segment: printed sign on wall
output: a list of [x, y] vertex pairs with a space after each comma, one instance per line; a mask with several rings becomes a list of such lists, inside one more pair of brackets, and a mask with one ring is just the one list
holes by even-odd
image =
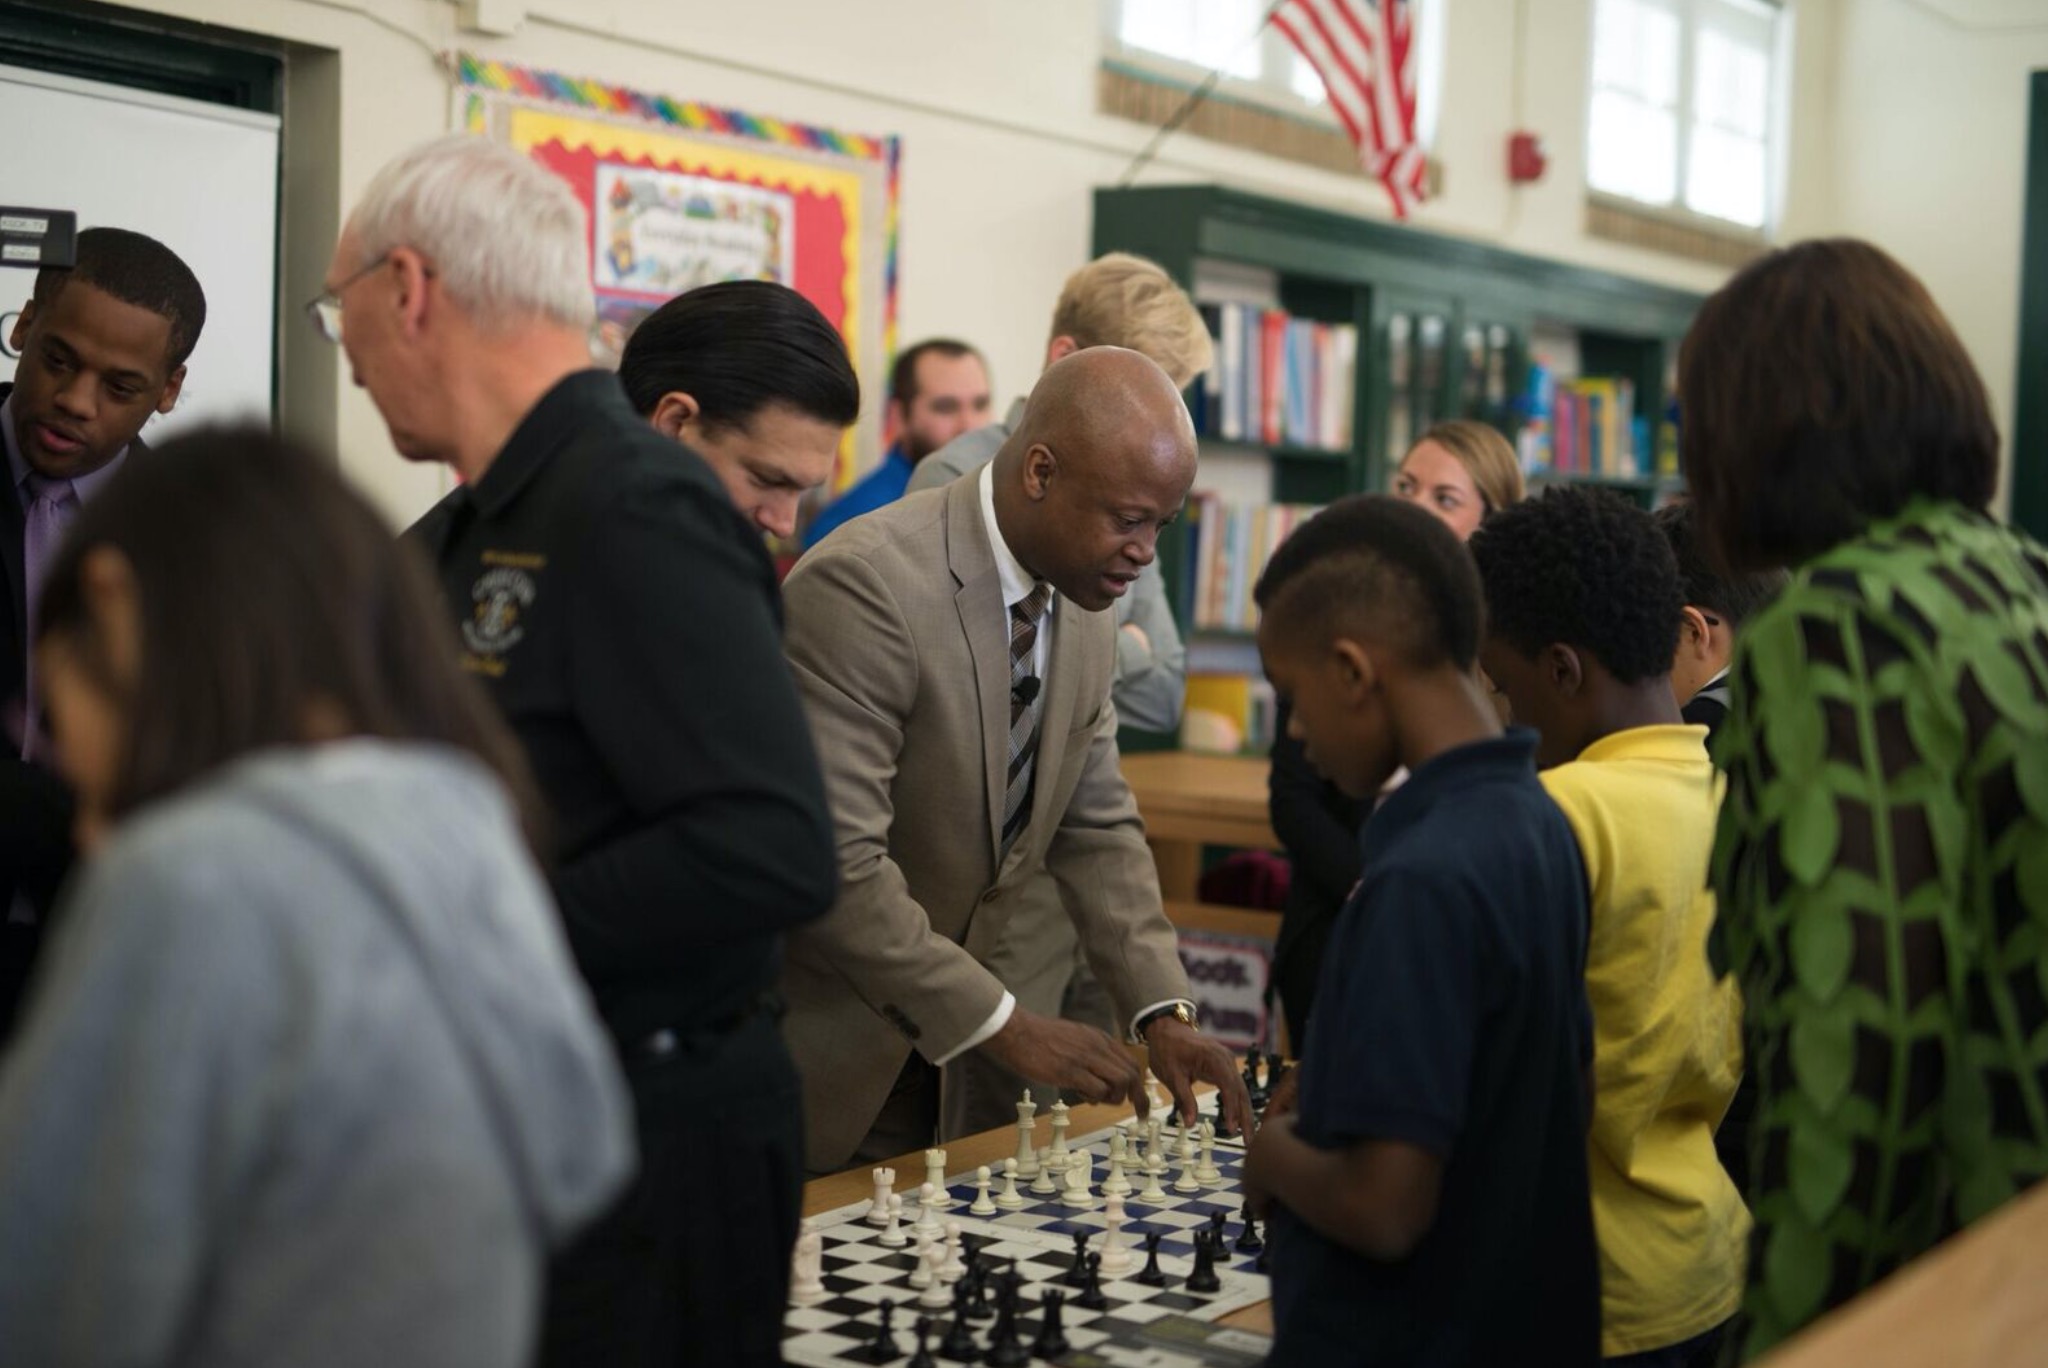
[[1272, 1048], [1270, 1015], [1265, 1001], [1271, 973], [1271, 942], [1221, 935], [1182, 928], [1179, 934], [1179, 953], [1196, 1002], [1200, 1024], [1204, 1032], [1238, 1052], [1255, 1044], [1262, 1049]]

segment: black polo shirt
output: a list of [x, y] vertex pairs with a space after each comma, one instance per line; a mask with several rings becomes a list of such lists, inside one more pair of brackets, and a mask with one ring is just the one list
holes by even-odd
[[1333, 928], [1318, 989], [1313, 1041], [1303, 1057], [1298, 1130], [1311, 1145], [1333, 1149], [1375, 1139], [1403, 1141], [1438, 1156], [1445, 1164], [1435, 1223], [1408, 1259], [1376, 1263], [1331, 1242], [1283, 1210], [1275, 1214], [1272, 1255], [1277, 1335], [1271, 1365], [1591, 1365], [1599, 1359], [1599, 1288], [1589, 1188], [1583, 1068], [1591, 1059], [1591, 1022], [1583, 983], [1588, 919], [1585, 877], [1574, 834], [1535, 776], [1535, 733], [1520, 729], [1502, 738], [1457, 748], [1420, 767], [1368, 820], [1361, 836], [1364, 876]]
[[551, 814], [551, 877], [575, 956], [615, 1034], [627, 1044], [662, 1026], [688, 1031], [728, 1020], [774, 984], [782, 932], [828, 911], [836, 890], [836, 861], [818, 764], [780, 641], [780, 601], [769, 556], [702, 460], [640, 419], [611, 374], [593, 370], [566, 377], [528, 414], [482, 477], [432, 508], [408, 533], [433, 559], [457, 629], [463, 665], [486, 686], [524, 746]]

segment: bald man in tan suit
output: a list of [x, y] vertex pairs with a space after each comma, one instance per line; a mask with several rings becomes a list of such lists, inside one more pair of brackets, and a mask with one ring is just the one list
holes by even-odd
[[1024, 1010], [984, 965], [1020, 889], [1041, 868], [1060, 884], [1089, 962], [1184, 1115], [1192, 1116], [1195, 1078], [1219, 1085], [1234, 1126], [1249, 1123], [1249, 1105], [1230, 1053], [1194, 1030], [1192, 1004], [1133, 799], [1120, 773], [1109, 689], [1116, 649], [1110, 607], [1154, 556], [1158, 531], [1179, 512], [1193, 478], [1196, 445], [1184, 403], [1166, 375], [1139, 353], [1104, 346], [1078, 353], [1045, 371], [1015, 432], [980, 476], [908, 498], [844, 526], [801, 560], [786, 582], [787, 648], [821, 756], [835, 825], [842, 887], [833, 911], [791, 938], [785, 975], [786, 1032], [804, 1084], [809, 1168], [822, 1173], [929, 1145], [937, 1135], [941, 1088], [962, 1085], [947, 1063], [979, 1048], [1016, 1074], [1095, 1100], [1144, 1100], [1141, 1072], [1127, 1050], [1098, 1029]]

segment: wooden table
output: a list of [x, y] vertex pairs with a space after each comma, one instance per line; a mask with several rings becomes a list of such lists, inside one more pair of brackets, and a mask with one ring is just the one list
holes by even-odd
[[1123, 756], [1122, 769], [1132, 789], [1158, 863], [1163, 897], [1171, 901], [1195, 902], [1204, 844], [1279, 851], [1280, 844], [1268, 818], [1268, 762], [1263, 759], [1178, 752], [1154, 752]]
[[[813, 1180], [804, 1186], [803, 1215], [814, 1216], [870, 1199], [874, 1191], [872, 1167], [889, 1166], [921, 1183], [925, 1165], [922, 1150], [877, 1164]], [[952, 1174], [971, 1170], [985, 1164], [995, 1168], [1015, 1153], [1018, 1132], [1012, 1126], [946, 1142], [947, 1168]], [[1133, 1114], [1131, 1107], [1084, 1103], [1070, 1108], [1071, 1133], [1077, 1137], [1100, 1131]], [[1261, 1303], [1222, 1316], [1219, 1323], [1264, 1334], [1273, 1333], [1270, 1303]]]
[[2048, 1183], [2044, 1182], [1815, 1324], [1760, 1361], [1770, 1368], [1913, 1368], [1937, 1364], [1947, 1368], [1995, 1368], [2048, 1361]]

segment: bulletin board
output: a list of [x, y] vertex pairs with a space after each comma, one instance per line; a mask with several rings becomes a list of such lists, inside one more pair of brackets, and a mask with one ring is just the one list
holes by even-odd
[[588, 211], [588, 259], [602, 345], [615, 357], [639, 321], [674, 295], [705, 284], [734, 279], [763, 279], [789, 285], [815, 304], [844, 336], [865, 396], [862, 417], [843, 445], [832, 488], [842, 489], [879, 460], [882, 450], [882, 392], [896, 345], [900, 140], [823, 129], [461, 55], [457, 115], [465, 129], [507, 142], [566, 180]]

